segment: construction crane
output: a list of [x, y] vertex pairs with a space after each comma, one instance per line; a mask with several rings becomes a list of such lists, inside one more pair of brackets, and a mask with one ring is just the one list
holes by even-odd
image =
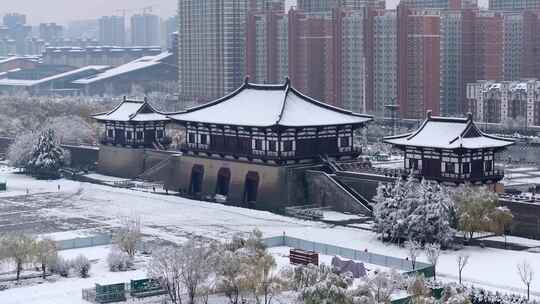
[[143, 7], [139, 8], [123, 9], [116, 9], [115, 11], [116, 13], [121, 12], [125, 19], [127, 13], [129, 12], [129, 13], [133, 12], [140, 11], [144, 14], [148, 13], [152, 13], [154, 9], [158, 7], [158, 5], [151, 5]]

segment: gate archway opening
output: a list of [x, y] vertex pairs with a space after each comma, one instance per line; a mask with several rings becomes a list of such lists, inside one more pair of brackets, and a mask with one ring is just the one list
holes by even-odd
[[248, 172], [245, 179], [244, 194], [244, 204], [248, 207], [252, 208], [255, 207], [257, 199], [259, 183], [259, 176], [258, 172], [255, 172], [251, 171], [249, 172]]
[[216, 190], [216, 194], [226, 196], [228, 196], [230, 188], [230, 185], [231, 173], [229, 168], [220, 168], [217, 175]]
[[192, 167], [191, 174], [190, 185], [189, 190], [189, 194], [194, 195], [200, 195], [202, 192], [203, 185], [204, 171], [204, 167], [201, 165], [195, 165]]

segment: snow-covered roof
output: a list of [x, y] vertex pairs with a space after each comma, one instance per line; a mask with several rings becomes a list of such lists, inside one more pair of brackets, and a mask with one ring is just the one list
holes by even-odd
[[99, 74], [73, 81], [74, 84], [80, 84], [84, 85], [89, 84], [108, 79], [127, 73], [155, 66], [160, 64], [165, 59], [173, 54], [169, 52], [164, 52], [155, 56], [146, 56], [139, 58], [135, 60], [111, 69], [105, 71]]
[[54, 75], [44, 78], [35, 80], [21, 79], [11, 79], [7, 78], [3, 79], [0, 79], [0, 86], [24, 86], [28, 87], [37, 85], [51, 81], [78, 74], [79, 73], [87, 71], [101, 71], [110, 67], [108, 66], [97, 65], [93, 66], [88, 66], [74, 70]]
[[108, 112], [92, 115], [93, 118], [99, 121], [115, 121], [126, 122], [131, 121], [135, 122], [156, 121], [169, 121], [170, 119], [163, 113], [155, 109], [148, 103], [146, 99], [143, 101], [129, 100], [124, 97], [124, 100], [112, 110]]
[[474, 123], [470, 114], [467, 118], [451, 118], [430, 116], [432, 115], [428, 111], [428, 117], [417, 131], [410, 133], [394, 136], [384, 138], [384, 142], [398, 146], [408, 146], [447, 149], [455, 149], [459, 148], [472, 149], [495, 148], [502, 148], [514, 144], [514, 141], [497, 137], [483, 133]]
[[246, 79], [245, 83], [234, 92], [218, 100], [169, 116], [173, 120], [185, 122], [198, 122], [211, 124], [260, 127], [280, 126], [297, 127], [340, 125], [352, 124], [356, 125], [365, 123], [372, 120], [371, 116], [359, 114], [319, 102], [302, 94], [293, 88], [288, 79], [284, 85], [273, 85], [251, 84]]

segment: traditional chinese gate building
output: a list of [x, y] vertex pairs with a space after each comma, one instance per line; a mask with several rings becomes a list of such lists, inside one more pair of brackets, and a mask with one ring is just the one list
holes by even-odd
[[504, 171], [497, 169], [494, 162], [496, 153], [513, 144], [513, 141], [489, 135], [482, 132], [474, 123], [471, 114], [466, 118], [457, 118], [435, 117], [428, 111], [427, 118], [416, 132], [384, 138], [384, 142], [391, 144], [404, 152], [404, 167], [407, 173], [411, 173], [418, 177], [449, 183], [458, 184], [469, 182], [475, 184], [491, 184], [496, 183], [504, 177]]
[[303, 166], [320, 163], [323, 156], [335, 159], [353, 159], [361, 153], [361, 148], [354, 142], [354, 132], [372, 119], [370, 116], [357, 114], [316, 101], [302, 94], [293, 88], [288, 80], [282, 85], [269, 85], [251, 84], [246, 81], [238, 90], [218, 100], [169, 116], [173, 122], [185, 127], [186, 133], [185, 141], [181, 148], [183, 154], [179, 172], [183, 172], [175, 182], [180, 188], [192, 195], [205, 196], [222, 195], [235, 202], [250, 205], [258, 205], [270, 202], [286, 202], [290, 183], [288, 169], [295, 166]]

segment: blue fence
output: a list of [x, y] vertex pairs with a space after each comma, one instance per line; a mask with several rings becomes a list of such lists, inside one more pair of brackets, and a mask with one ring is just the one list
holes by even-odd
[[404, 259], [348, 248], [310, 241], [284, 235], [270, 238], [267, 238], [263, 240], [267, 247], [276, 247], [283, 246], [317, 252], [326, 255], [338, 255], [345, 258], [384, 267], [398, 270], [408, 274], [422, 273], [427, 277], [433, 277], [435, 273], [435, 269], [433, 265], [417, 261], [414, 269], [411, 261]]
[[83, 248], [108, 245], [112, 243], [112, 236], [105, 234], [101, 234], [88, 237], [84, 237], [66, 240], [61, 240], [56, 242], [58, 250], [63, 250]]

